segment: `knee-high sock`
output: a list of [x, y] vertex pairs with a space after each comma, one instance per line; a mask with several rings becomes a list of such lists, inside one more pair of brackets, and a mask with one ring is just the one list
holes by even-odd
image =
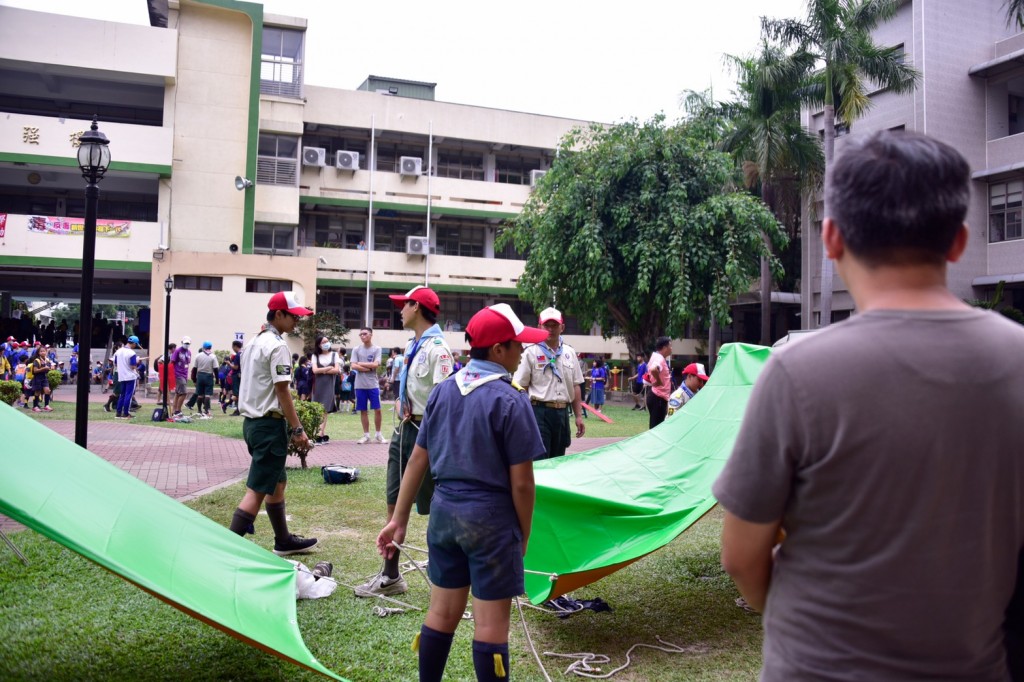
[[256, 517], [253, 515], [237, 507], [230, 522], [229, 529], [233, 532], [243, 537], [250, 524], [254, 523]]
[[286, 518], [285, 507], [285, 501], [277, 503], [265, 503], [265, 507], [275, 536], [275, 540], [282, 541], [287, 540], [290, 535]]
[[474, 640], [472, 645], [474, 667], [478, 682], [494, 682], [507, 681], [509, 677], [509, 664], [508, 643], [500, 644], [486, 643]]
[[385, 558], [382, 572], [384, 576], [390, 579], [396, 578], [400, 575], [399, 568], [399, 561], [400, 551], [396, 549], [392, 557], [388, 558]]
[[419, 649], [419, 682], [441, 682], [454, 637], [454, 633], [443, 633], [432, 629], [424, 624], [421, 628], [418, 645]]

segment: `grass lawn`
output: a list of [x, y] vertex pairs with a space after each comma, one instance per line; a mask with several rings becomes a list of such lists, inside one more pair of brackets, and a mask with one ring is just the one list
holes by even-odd
[[[159, 405], [155, 400], [140, 398], [142, 408], [137, 412], [133, 424], [201, 432], [242, 439], [242, 427], [241, 418], [223, 414], [215, 399], [212, 404], [213, 418], [209, 420], [196, 420], [188, 424], [165, 422], [154, 423], [150, 421], [151, 412]], [[591, 413], [585, 421], [586, 437], [628, 437], [648, 429], [648, 413], [644, 411], [633, 411], [630, 403], [606, 403], [603, 413], [614, 421], [609, 425]], [[358, 414], [346, 412], [329, 414], [327, 433], [333, 440], [358, 439], [362, 434]], [[41, 420], [75, 420], [75, 403], [60, 400], [65, 397], [72, 398], [74, 387], [66, 386], [58, 389], [51, 404], [53, 411], [36, 413], [25, 411], [30, 417]], [[115, 412], [105, 412], [101, 403], [90, 403], [88, 413], [90, 423], [107, 421], [115, 423]], [[391, 432], [393, 425], [393, 403], [382, 403], [383, 420], [382, 428], [386, 434]], [[189, 410], [182, 408], [187, 415]]]
[[[147, 680], [183, 679], [296, 680], [320, 678], [244, 644], [181, 613], [31, 530], [10, 535], [32, 563], [26, 567], [0, 545], [0, 666], [4, 679]], [[760, 618], [733, 605], [738, 593], [718, 563], [721, 516], [716, 510], [666, 547], [573, 595], [581, 599], [601, 597], [613, 607], [613, 613], [582, 612], [565, 620], [527, 609], [526, 620], [538, 651], [604, 653], [613, 659], [606, 671], [623, 663], [626, 650], [637, 642], [656, 644], [656, 636], [687, 648], [688, 654], [671, 654], [648, 649], [634, 651], [632, 666], [613, 678], [619, 681], [756, 680], [760, 664]], [[358, 599], [341, 586], [329, 599], [298, 602], [299, 626], [311, 651], [329, 668], [354, 681], [415, 680], [417, 660], [409, 645], [424, 616], [417, 611], [379, 619], [371, 613], [376, 600]], [[313, 554], [298, 558], [310, 566], [321, 560], [332, 561], [338, 581], [355, 585], [380, 568], [372, 543], [382, 524], [384, 467], [366, 467], [357, 485], [324, 486], [318, 470], [290, 470], [289, 507], [294, 532], [319, 537], [320, 545]], [[617, 422], [610, 426], [591, 416], [587, 422], [588, 436], [631, 435], [646, 428], [647, 414], [610, 404], [605, 412]], [[219, 524], [227, 525], [243, 486], [238, 483], [188, 503]], [[542, 680], [514, 611], [510, 644], [514, 680]], [[445, 679], [472, 680], [471, 623], [460, 625]], [[209, 421], [158, 428], [187, 428], [239, 438], [240, 420], [219, 416]], [[346, 413], [329, 417], [331, 438], [357, 437], [357, 418]], [[404, 601], [426, 608], [429, 593], [421, 578], [415, 573], [407, 575], [411, 588]], [[408, 543], [425, 547], [425, 520], [414, 517]], [[269, 549], [272, 542], [268, 520], [261, 514], [254, 541]], [[550, 677], [560, 680], [568, 661], [543, 656]], [[54, 413], [32, 414], [38, 418], [73, 418], [73, 405], [56, 403]], [[90, 419], [112, 419], [97, 405], [90, 408]]]

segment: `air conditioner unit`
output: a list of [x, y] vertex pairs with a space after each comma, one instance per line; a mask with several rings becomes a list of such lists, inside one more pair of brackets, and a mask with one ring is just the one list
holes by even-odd
[[547, 171], [543, 170], [530, 170], [530, 187], [535, 188], [540, 179], [545, 175]]
[[418, 176], [422, 174], [422, 158], [414, 157], [404, 157], [400, 157], [400, 174], [410, 176]]
[[324, 167], [326, 164], [326, 151], [324, 148], [310, 147], [303, 147], [302, 160], [304, 166], [309, 166]]
[[428, 254], [429, 246], [429, 239], [425, 236], [408, 236], [406, 252], [409, 255], [416, 255], [425, 256]]
[[359, 164], [359, 153], [352, 151], [337, 151], [336, 154], [335, 165], [338, 170], [344, 170], [353, 171], [358, 170]]

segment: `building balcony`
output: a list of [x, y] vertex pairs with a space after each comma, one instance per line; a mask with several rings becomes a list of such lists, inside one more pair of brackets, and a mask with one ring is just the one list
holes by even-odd
[[[24, 162], [35, 165], [77, 166], [76, 136], [89, 129], [92, 121], [8, 113], [0, 117], [0, 161]], [[112, 162], [111, 169], [154, 173], [168, 177], [171, 173], [173, 134], [172, 128], [99, 121], [99, 130], [109, 138]]]
[[[84, 220], [80, 218], [68, 218], [36, 215], [6, 214], [6, 223], [0, 243], [5, 261], [32, 264], [32, 258], [80, 268]], [[97, 220], [96, 261], [148, 264], [152, 263], [160, 238], [160, 228], [159, 223], [123, 220], [106, 220], [101, 215]]]
[[[525, 266], [524, 261], [502, 259], [431, 255], [428, 263], [426, 257], [392, 252], [306, 247], [300, 250], [303, 257], [323, 258], [317, 273], [318, 281], [327, 285], [344, 286], [364, 286], [368, 278], [374, 288], [408, 289], [423, 282], [429, 265], [429, 284], [441, 290], [488, 293], [508, 293], [514, 291]], [[367, 276], [367, 259], [369, 255], [369, 276]]]
[[[490, 182], [421, 176], [404, 176], [397, 173], [377, 171], [373, 175], [373, 202], [383, 208], [424, 212], [428, 199], [428, 183], [432, 214], [492, 217], [505, 217], [518, 213], [529, 199], [530, 186]], [[300, 178], [300, 193], [304, 196], [321, 197], [328, 200], [324, 202], [356, 206], [366, 205], [370, 199], [370, 171], [360, 170], [355, 172], [339, 171], [331, 166], [322, 168], [303, 166]]]

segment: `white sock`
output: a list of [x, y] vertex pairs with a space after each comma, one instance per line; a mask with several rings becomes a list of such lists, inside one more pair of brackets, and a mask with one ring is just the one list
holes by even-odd
[[377, 438], [381, 438], [383, 437], [381, 432], [379, 431], [377, 431], [375, 437]]
[[369, 438], [370, 436], [369, 432], [364, 432], [364, 436], [365, 438]]

